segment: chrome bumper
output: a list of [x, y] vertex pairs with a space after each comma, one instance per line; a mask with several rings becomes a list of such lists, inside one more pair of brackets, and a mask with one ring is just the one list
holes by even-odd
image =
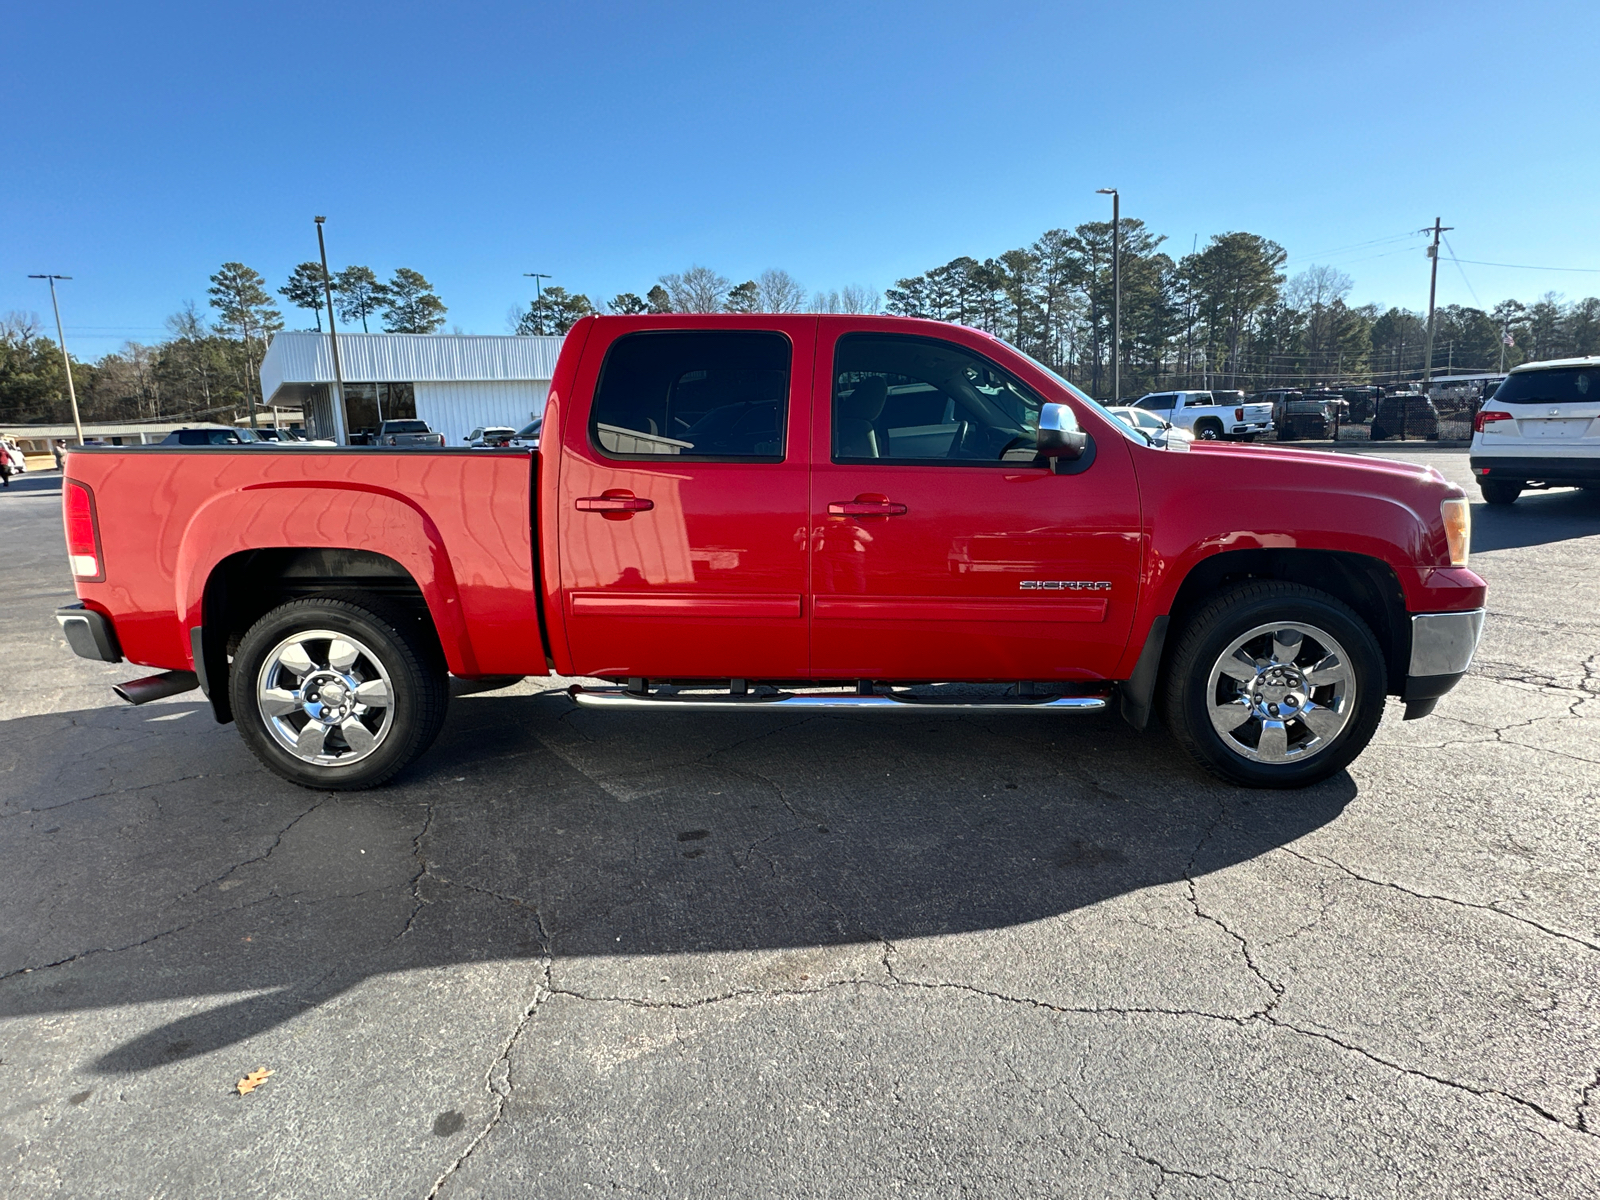
[[1405, 720], [1416, 719], [1432, 712], [1439, 698], [1448, 692], [1468, 670], [1482, 633], [1485, 609], [1472, 611], [1413, 615], [1411, 655], [1402, 699], [1406, 702]]

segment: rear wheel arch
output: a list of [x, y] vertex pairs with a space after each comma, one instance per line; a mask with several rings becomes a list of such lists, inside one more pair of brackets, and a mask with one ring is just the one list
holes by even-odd
[[208, 575], [202, 593], [200, 634], [192, 647], [218, 722], [233, 720], [229, 683], [230, 661], [245, 633], [265, 614], [292, 600], [316, 597], [343, 599], [358, 603], [368, 597], [410, 621], [433, 666], [445, 670], [446, 657], [433, 615], [415, 577], [397, 560], [372, 551], [333, 547], [278, 547], [237, 552], [217, 562]]

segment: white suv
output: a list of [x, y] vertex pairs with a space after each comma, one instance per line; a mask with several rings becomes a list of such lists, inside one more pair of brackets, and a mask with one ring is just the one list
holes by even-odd
[[1600, 356], [1529, 363], [1514, 368], [1476, 415], [1469, 461], [1485, 501], [1494, 505], [1510, 505], [1525, 489], [1564, 486], [1600, 488]]

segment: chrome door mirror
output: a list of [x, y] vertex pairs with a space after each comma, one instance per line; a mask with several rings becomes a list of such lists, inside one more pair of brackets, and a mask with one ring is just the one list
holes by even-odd
[[1061, 403], [1046, 403], [1042, 406], [1038, 427], [1037, 452], [1040, 457], [1051, 459], [1079, 460], [1083, 457], [1089, 444], [1087, 435], [1080, 427], [1071, 406]]

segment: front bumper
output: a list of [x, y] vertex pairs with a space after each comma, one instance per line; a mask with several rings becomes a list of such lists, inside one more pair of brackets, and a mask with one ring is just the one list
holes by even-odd
[[1468, 669], [1482, 633], [1485, 609], [1413, 615], [1411, 655], [1402, 698], [1406, 705], [1404, 719], [1410, 720], [1429, 715], [1441, 697], [1454, 687]]
[[114, 663], [122, 661], [120, 646], [112, 622], [106, 616], [79, 603], [58, 609], [54, 615], [61, 627], [69, 645], [78, 656], [89, 659]]
[[1536, 481], [1551, 484], [1575, 484], [1600, 483], [1600, 456], [1583, 456], [1577, 455], [1537, 457], [1517, 457], [1488, 454], [1474, 454], [1468, 459], [1472, 473], [1479, 479], [1498, 479], [1521, 482]]

